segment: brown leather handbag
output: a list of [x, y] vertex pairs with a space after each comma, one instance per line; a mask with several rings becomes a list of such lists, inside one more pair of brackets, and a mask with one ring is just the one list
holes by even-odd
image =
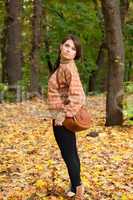
[[88, 112], [86, 107], [84, 106], [83, 105], [74, 117], [66, 117], [63, 123], [64, 126], [68, 129], [73, 132], [77, 132], [85, 130], [89, 128], [90, 128], [90, 127], [92, 120], [90, 114]]
[[[69, 130], [73, 132], [77, 132], [85, 130], [89, 128], [90, 128], [90, 126], [92, 122], [91, 116], [90, 115], [88, 111], [86, 106], [85, 105], [81, 106], [81, 107], [77, 113], [74, 117], [65, 117], [65, 119], [63, 123], [63, 126]], [[58, 85], [59, 87], [58, 74], [58, 68], [57, 71], [57, 75], [56, 77]]]

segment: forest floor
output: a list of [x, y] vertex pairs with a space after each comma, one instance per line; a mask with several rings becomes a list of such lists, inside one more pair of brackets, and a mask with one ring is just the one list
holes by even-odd
[[[35, 99], [33, 100], [20, 103], [6, 103], [0, 104], [0, 187], [0, 200], [68, 200], [65, 195], [65, 191], [69, 188], [69, 180], [66, 167], [61, 157], [60, 152], [54, 138], [52, 130], [52, 124], [50, 119], [44, 120], [44, 116], [48, 107], [43, 100]], [[133, 200], [133, 126], [129, 125], [125, 119], [124, 126], [105, 127], [105, 95], [99, 96], [88, 96], [88, 107], [93, 116], [94, 122], [89, 130], [77, 133], [77, 143], [81, 164], [81, 177], [86, 189], [85, 198], [87, 200]], [[96, 132], [97, 135], [89, 134]]]

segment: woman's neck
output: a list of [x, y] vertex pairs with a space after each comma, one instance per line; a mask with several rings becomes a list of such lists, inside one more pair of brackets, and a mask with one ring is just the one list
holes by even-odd
[[73, 59], [69, 59], [62, 57], [60, 59], [60, 64], [66, 64], [70, 63], [74, 61]]

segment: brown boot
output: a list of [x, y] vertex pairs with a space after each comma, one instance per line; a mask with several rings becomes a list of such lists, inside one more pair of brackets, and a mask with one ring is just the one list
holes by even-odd
[[76, 187], [76, 193], [75, 200], [84, 200], [84, 189], [85, 191], [83, 184], [82, 184]]

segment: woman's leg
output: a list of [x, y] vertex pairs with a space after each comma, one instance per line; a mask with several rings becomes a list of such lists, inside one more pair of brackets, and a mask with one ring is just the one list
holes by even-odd
[[65, 128], [64, 126], [54, 126], [54, 121], [53, 124], [53, 130], [56, 141], [60, 149], [62, 157], [64, 160], [66, 164], [68, 171], [71, 182], [71, 184], [72, 188], [71, 188], [73, 192], [76, 192], [76, 186], [79, 186], [81, 184], [80, 173], [80, 162], [79, 157], [77, 151], [76, 142], [76, 138], [75, 133], [73, 133]]

